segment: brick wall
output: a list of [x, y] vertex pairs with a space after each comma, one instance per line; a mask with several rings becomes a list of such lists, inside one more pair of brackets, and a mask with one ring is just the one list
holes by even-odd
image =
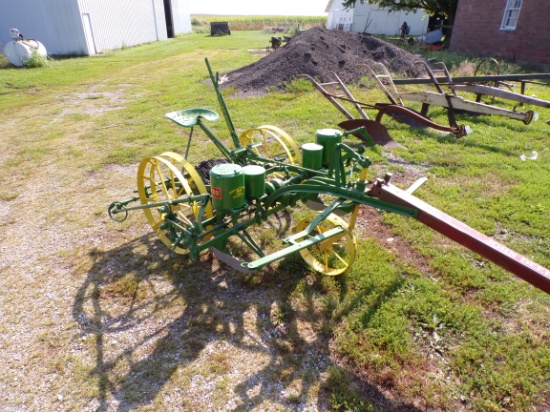
[[527, 62], [550, 67], [550, 0], [523, 0], [522, 6], [516, 30], [510, 31], [500, 29], [507, 0], [459, 0], [450, 46], [451, 50], [461, 52]]

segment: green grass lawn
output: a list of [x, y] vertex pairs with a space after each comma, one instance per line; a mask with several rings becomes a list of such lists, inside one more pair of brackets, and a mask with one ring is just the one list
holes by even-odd
[[[199, 106], [219, 111], [203, 59], [208, 58], [214, 70], [223, 74], [258, 60], [248, 50], [268, 47], [270, 32], [234, 31], [231, 36], [215, 37], [200, 33], [89, 57], [53, 60], [43, 68], [15, 69], [0, 61], [0, 132], [2, 180], [0, 196], [2, 254], [28, 248], [28, 262], [4, 264], [0, 269], [3, 291], [28, 291], [0, 301], [7, 317], [0, 324], [0, 362], [13, 348], [12, 326], [20, 323], [12, 307], [37, 309], [29, 299], [51, 294], [58, 307], [67, 307], [68, 318], [58, 322], [36, 314], [25, 328], [38, 331], [29, 340], [59, 356], [57, 362], [37, 354], [22, 367], [70, 377], [58, 385], [74, 395], [61, 409], [80, 410], [91, 403], [101, 410], [115, 410], [111, 400], [123, 391], [125, 403], [140, 410], [163, 409], [162, 388], [186, 388], [198, 372], [198, 366], [177, 361], [171, 370], [137, 369], [144, 364], [165, 361], [159, 352], [178, 354], [185, 349], [198, 359], [211, 338], [202, 336], [204, 330], [225, 334], [216, 327], [223, 319], [208, 318], [215, 304], [249, 308], [246, 296], [219, 301], [196, 275], [201, 273], [201, 265], [164, 251], [155, 239], [147, 238], [151, 245], [134, 247], [159, 256], [135, 258], [132, 244], [150, 231], [141, 215], [120, 226], [109, 221], [106, 212], [109, 202], [132, 195], [135, 184], [134, 170], [141, 159], [166, 151], [185, 152], [186, 134], [164, 117], [164, 113]], [[306, 396], [290, 395], [272, 410], [293, 410], [298, 400], [313, 396], [324, 397], [333, 410], [350, 411], [409, 408], [413, 410], [542, 411], [550, 408], [550, 296], [411, 219], [389, 214], [366, 214], [384, 227], [385, 239], [371, 235], [368, 218], [358, 232], [359, 256], [351, 270], [336, 279], [313, 274], [297, 256], [257, 275], [237, 276], [240, 285], [253, 299], [258, 291], [281, 294], [276, 318], [282, 323], [301, 325], [305, 320], [324, 341], [333, 363], [318, 375], [303, 362], [312, 355], [300, 351], [301, 335], [288, 334], [274, 345], [281, 356], [271, 378], [293, 389], [300, 374], [302, 387], [317, 388]], [[414, 194], [427, 202], [550, 269], [550, 129], [550, 110], [525, 106], [540, 113], [541, 119], [529, 125], [502, 117], [459, 116], [459, 122], [470, 125], [474, 132], [459, 140], [431, 130], [414, 130], [387, 118], [383, 120], [393, 138], [405, 148], [366, 150], [374, 163], [369, 179], [391, 172], [402, 189], [422, 174], [430, 179]], [[335, 127], [344, 117], [313, 88], [294, 82], [285, 92], [273, 91], [261, 96], [240, 98], [231, 90], [222, 91], [238, 133], [262, 124], [274, 124], [291, 134], [299, 144], [313, 141], [316, 129]], [[105, 337], [92, 327], [94, 339], [79, 336], [78, 316], [69, 316], [72, 310], [89, 308], [98, 324], [126, 305], [135, 305], [140, 317], [154, 320], [194, 306], [196, 314], [186, 327], [201, 324], [192, 338], [182, 332], [177, 339], [165, 339], [140, 356], [133, 342], [124, 350], [101, 340]], [[230, 360], [218, 354], [201, 373], [215, 377], [219, 411], [231, 386]], [[32, 392], [39, 381], [35, 376], [20, 394], [20, 408], [31, 411], [39, 400], [47, 410], [58, 409], [59, 399]], [[358, 101], [373, 102], [384, 101], [382, 93], [365, 80], [362, 85], [349, 85]], [[220, 156], [200, 135], [191, 147], [191, 163]], [[59, 245], [66, 236], [69, 242], [51, 256], [42, 242], [55, 227], [62, 228], [51, 241]], [[142, 400], [139, 387], [128, 384], [134, 373], [156, 385]], [[95, 279], [99, 272], [110, 285], [80, 294], [85, 279]], [[172, 284], [175, 293], [148, 289], [151, 281], [139, 271]], [[12, 381], [24, 378], [6, 362], [8, 372], [0, 380], [0, 386], [13, 390]], [[527, 93], [550, 101], [550, 87], [530, 84]], [[29, 265], [44, 277], [30, 281], [17, 265]], [[444, 109], [432, 108], [429, 115], [440, 124], [448, 122]], [[133, 270], [111, 278], [110, 265], [126, 265]], [[229, 135], [222, 120], [212, 129], [228, 142]], [[260, 411], [273, 407], [268, 396], [253, 404]], [[437, 55], [452, 64], [466, 58], [448, 53]], [[78, 360], [69, 353], [76, 344], [84, 354]], [[98, 255], [111, 257], [98, 270]], [[521, 160], [520, 155], [530, 156], [537, 151], [537, 160]], [[109, 301], [107, 308], [96, 309], [101, 299]], [[141, 304], [154, 294], [156, 305]], [[182, 404], [182, 410], [193, 410], [192, 404]], [[12, 404], [0, 400], [0, 410]], [[511, 109], [505, 101], [494, 104]]]

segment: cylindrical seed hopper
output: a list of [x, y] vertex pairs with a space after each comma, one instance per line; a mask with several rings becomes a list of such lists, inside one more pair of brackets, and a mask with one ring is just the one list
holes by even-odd
[[211, 192], [213, 205], [216, 209], [225, 210], [237, 209], [245, 204], [245, 182], [243, 169], [240, 165], [234, 164], [220, 164], [213, 167], [210, 172]]
[[323, 146], [319, 144], [315, 143], [307, 143], [302, 146], [302, 167], [315, 170], [321, 169], [323, 162]]
[[316, 132], [316, 143], [323, 146], [323, 167], [329, 167], [331, 159], [332, 154], [334, 150], [336, 144], [342, 143], [342, 132], [336, 129], [321, 129]]
[[243, 168], [245, 183], [245, 194], [247, 198], [258, 198], [265, 194], [265, 177], [266, 171], [264, 167], [256, 165], [248, 165]]

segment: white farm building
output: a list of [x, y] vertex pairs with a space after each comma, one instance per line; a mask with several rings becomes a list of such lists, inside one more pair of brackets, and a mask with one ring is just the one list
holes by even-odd
[[342, 0], [329, 0], [325, 11], [328, 13], [327, 26], [328, 29], [385, 35], [399, 35], [401, 26], [405, 21], [410, 28], [409, 36], [420, 36], [427, 32], [429, 16], [422, 9], [415, 12], [391, 11], [387, 8], [380, 8], [379, 6], [370, 4], [366, 1], [363, 3], [357, 1], [354, 7], [347, 9], [342, 6]]
[[10, 1], [2, 0], [0, 4], [0, 52], [10, 39], [10, 28], [17, 28], [25, 38], [38, 40], [43, 43], [50, 55], [92, 55], [107, 50], [121, 48], [169, 38], [181, 33], [191, 32], [191, 23], [187, 0], [16, 0]]

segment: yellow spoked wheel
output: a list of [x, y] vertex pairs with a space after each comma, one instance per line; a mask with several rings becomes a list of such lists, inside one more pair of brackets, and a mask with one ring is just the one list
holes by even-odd
[[[137, 180], [139, 197], [142, 204], [146, 204], [176, 199], [184, 195], [194, 195], [207, 193], [201, 178], [191, 164], [175, 153], [168, 152], [158, 156], [146, 158], [139, 165]], [[164, 244], [179, 254], [187, 254], [190, 249], [178, 246], [172, 246], [175, 239], [183, 233], [182, 229], [172, 224], [169, 228], [161, 228], [165, 220], [166, 213], [158, 208], [144, 209], [146, 217], [157, 235]], [[196, 203], [182, 203], [169, 206], [179, 225], [186, 229], [191, 229], [199, 216], [200, 206]], [[212, 209], [209, 202], [204, 213], [203, 220], [212, 217]]]
[[[292, 137], [282, 130], [274, 126], [264, 125], [257, 128], [246, 131], [239, 137], [240, 143], [245, 146], [256, 143], [261, 143], [261, 145], [255, 148], [258, 155], [266, 158], [293, 165], [301, 163], [301, 154], [298, 146]], [[280, 177], [275, 174], [274, 177]]]
[[[340, 275], [350, 267], [355, 259], [357, 246], [355, 235], [348, 229], [348, 226], [343, 219], [331, 213], [326, 219], [318, 224], [311, 235], [317, 235], [338, 226], [344, 227], [345, 231], [338, 235], [327, 239], [309, 248], [300, 250], [301, 256], [313, 269], [322, 274], [330, 276]], [[313, 219], [313, 217], [308, 217], [299, 222], [293, 231], [296, 233], [306, 228]]]
[[187, 181], [191, 190], [194, 195], [207, 193], [206, 187], [200, 175], [196, 170], [193, 165], [186, 160], [182, 156], [177, 153], [171, 152], [164, 152], [159, 156], [167, 160], [179, 170]]
[[[173, 152], [164, 152], [159, 156], [166, 159], [172, 164], [180, 170], [183, 176], [187, 181], [193, 195], [204, 194], [208, 192], [200, 174], [196, 170], [193, 165], [183, 158], [180, 154]], [[212, 202], [208, 200], [203, 218], [208, 219], [213, 216]], [[194, 218], [197, 219], [200, 206], [196, 204], [193, 205]], [[209, 240], [214, 235], [210, 234], [210, 235], [205, 236], [203, 241]], [[209, 229], [210, 227], [204, 228]]]

